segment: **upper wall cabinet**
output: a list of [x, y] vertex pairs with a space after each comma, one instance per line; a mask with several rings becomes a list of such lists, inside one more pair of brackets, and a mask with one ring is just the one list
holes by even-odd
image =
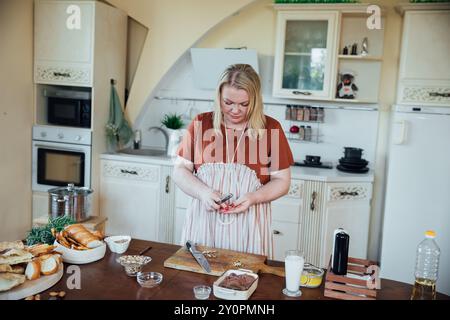
[[330, 11], [310, 12], [295, 11], [291, 12], [279, 11], [277, 15], [276, 40], [273, 91], [273, 96], [283, 98], [324, 99], [331, 99], [334, 91], [334, 81], [336, 77], [336, 50], [338, 35], [339, 13]]
[[39, 83], [81, 86], [92, 86], [93, 80], [93, 73], [94, 47], [96, 24], [96, 16], [101, 15], [103, 10], [95, 1], [69, 1], [35, 0], [35, 82]]
[[450, 38], [449, 34], [450, 26], [450, 4], [447, 4], [447, 10], [408, 10], [404, 11], [404, 17], [403, 34], [400, 63], [398, 101], [399, 104], [435, 105], [450, 105]]

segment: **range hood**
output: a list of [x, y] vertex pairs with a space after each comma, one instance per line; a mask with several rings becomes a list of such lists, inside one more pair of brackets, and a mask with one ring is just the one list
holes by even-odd
[[257, 51], [252, 49], [231, 49], [209, 48], [192, 48], [190, 49], [194, 75], [194, 84], [196, 88], [203, 89], [215, 89], [219, 81], [222, 74], [227, 67], [233, 64], [240, 63], [251, 65], [257, 73], [259, 73]]

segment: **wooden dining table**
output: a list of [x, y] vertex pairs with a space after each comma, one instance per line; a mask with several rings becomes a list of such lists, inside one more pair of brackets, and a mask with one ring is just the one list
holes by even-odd
[[[65, 271], [62, 279], [54, 286], [40, 294], [41, 300], [49, 299], [51, 292], [65, 291], [65, 300], [196, 300], [192, 288], [197, 285], [205, 285], [212, 286], [217, 277], [204, 274], [163, 267], [164, 261], [175, 253], [181, 247], [176, 245], [132, 239], [128, 250], [123, 254], [138, 254], [146, 248], [152, 247], [144, 254], [152, 258], [151, 262], [144, 266], [143, 271], [153, 271], [161, 273], [163, 277], [161, 284], [153, 288], [145, 288], [140, 286], [135, 277], [131, 277], [126, 274], [123, 267], [115, 260], [121, 255], [112, 253], [108, 248], [105, 255], [101, 260], [87, 264], [75, 265], [65, 264]], [[301, 288], [302, 292], [301, 298], [290, 298], [281, 293], [285, 285], [285, 278], [269, 274], [259, 274], [259, 284], [249, 300], [329, 300], [324, 294], [324, 280], [319, 288]], [[377, 294], [377, 299], [386, 300], [409, 300], [412, 290], [412, 285], [404, 283], [385, 279], [381, 279], [381, 288]], [[282, 262], [268, 261], [268, 265], [283, 266]], [[437, 299], [450, 299], [450, 297], [437, 293]], [[212, 300], [216, 299], [212, 293], [208, 299]]]

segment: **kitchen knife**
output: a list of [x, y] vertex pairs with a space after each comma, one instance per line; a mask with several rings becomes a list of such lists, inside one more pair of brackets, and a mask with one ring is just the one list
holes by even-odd
[[219, 205], [227, 201], [233, 197], [233, 195], [234, 194], [231, 193], [227, 194], [218, 201], [215, 202]]
[[196, 260], [204, 270], [208, 273], [212, 272], [211, 271], [210, 265], [202, 253], [196, 249], [195, 245], [190, 241], [187, 241], [186, 244], [187, 249], [188, 249]]

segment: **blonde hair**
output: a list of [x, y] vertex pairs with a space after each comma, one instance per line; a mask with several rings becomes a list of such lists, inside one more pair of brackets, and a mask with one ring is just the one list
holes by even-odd
[[247, 110], [246, 119], [248, 122], [248, 131], [249, 137], [253, 139], [263, 137], [266, 122], [263, 110], [263, 106], [261, 90], [261, 84], [259, 76], [251, 66], [247, 64], [235, 64], [228, 67], [223, 73], [221, 77], [220, 82], [216, 90], [215, 106], [213, 116], [213, 123], [214, 129], [217, 134], [221, 134], [221, 125], [223, 118], [221, 107], [221, 95], [224, 85], [228, 85], [237, 89], [241, 89], [246, 91], [249, 97], [249, 104]]

